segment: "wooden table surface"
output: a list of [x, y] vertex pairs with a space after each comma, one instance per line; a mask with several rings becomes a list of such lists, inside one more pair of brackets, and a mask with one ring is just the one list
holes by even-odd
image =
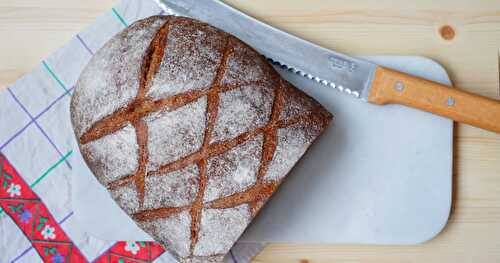
[[[346, 1], [338, 0], [227, 0], [230, 4], [264, 21], [326, 47], [356, 55], [420, 55], [427, 56], [441, 63], [448, 71], [454, 83], [458, 88], [499, 99], [500, 17], [500, 1], [450, 0], [377, 0]], [[458, 124], [455, 133], [454, 166], [454, 202], [449, 224], [437, 238], [422, 245], [410, 246], [295, 245], [289, 244], [271, 244], [256, 258], [255, 262], [484, 262], [500, 262], [500, 135]], [[10, 84], [37, 64], [101, 14], [116, 4], [116, 0], [0, 0], [0, 89]]]

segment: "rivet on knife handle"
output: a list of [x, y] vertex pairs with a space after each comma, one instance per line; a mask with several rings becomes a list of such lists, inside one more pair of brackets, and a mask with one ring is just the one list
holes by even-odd
[[455, 89], [451, 87], [409, 75], [379, 66], [376, 70], [368, 100], [369, 102], [377, 104], [387, 104], [391, 103], [400, 104], [419, 109], [449, 118], [453, 120], [496, 132], [500, 134], [500, 101], [495, 100]]

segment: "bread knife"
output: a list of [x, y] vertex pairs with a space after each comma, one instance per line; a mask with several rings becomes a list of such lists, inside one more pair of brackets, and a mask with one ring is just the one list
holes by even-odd
[[168, 13], [191, 17], [208, 23], [236, 36], [254, 48], [272, 62], [319, 83], [329, 88], [336, 89], [367, 102], [380, 105], [391, 104], [399, 104], [415, 108], [494, 132], [500, 133], [500, 101], [458, 90], [448, 86], [393, 70], [359, 58], [349, 56], [317, 45], [277, 29], [253, 18], [241, 12], [218, 0], [157, 0], [160, 6]]

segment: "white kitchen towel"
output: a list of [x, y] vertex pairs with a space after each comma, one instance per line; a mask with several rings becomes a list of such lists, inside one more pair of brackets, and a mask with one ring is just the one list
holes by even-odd
[[[58, 50], [29, 73], [0, 93], [0, 208], [0, 262], [175, 262], [171, 256], [155, 242], [101, 240], [90, 235], [80, 227], [74, 216], [71, 202], [72, 174], [71, 158], [75, 150], [71, 141], [73, 134], [69, 118], [69, 104], [73, 88], [82, 70], [96, 50], [114, 35], [136, 20], [165, 12], [152, 0], [124, 0], [73, 38], [70, 42]], [[265, 245], [258, 243], [235, 244], [224, 262], [249, 262]]]

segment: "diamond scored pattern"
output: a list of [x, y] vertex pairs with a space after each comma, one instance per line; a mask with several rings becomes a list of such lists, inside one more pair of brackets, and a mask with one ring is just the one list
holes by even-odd
[[[226, 42], [213, 83], [208, 88], [197, 90], [192, 90], [155, 101], [146, 95], [151, 82], [158, 70], [164, 50], [168, 48], [168, 34], [175, 18], [170, 18], [158, 32], [146, 53], [143, 63], [141, 79], [141, 83], [135, 100], [125, 108], [116, 112], [96, 123], [80, 137], [80, 144], [89, 143], [120, 130], [128, 124], [134, 126], [139, 150], [139, 166], [135, 174], [112, 181], [108, 185], [109, 190], [135, 187], [139, 204], [139, 211], [125, 210], [144, 226], [149, 226], [151, 221], [164, 220], [170, 217], [189, 214], [191, 223], [189, 248], [182, 248], [182, 256], [214, 256], [212, 255], [194, 255], [197, 250], [197, 243], [200, 238], [202, 215], [213, 209], [241, 208], [243, 204], [248, 204], [248, 213], [252, 218], [264, 203], [276, 189], [280, 182], [264, 180], [266, 173], [276, 151], [278, 130], [299, 123], [309, 123], [319, 120], [311, 111], [280, 120], [284, 106], [284, 91], [288, 85], [276, 75], [272, 80], [255, 80], [234, 84], [223, 82], [227, 64], [236, 44], [241, 46], [240, 41], [226, 34]], [[174, 161], [149, 169], [150, 157], [148, 153], [148, 123], [144, 120], [147, 116], [161, 111], [168, 112], [173, 112], [194, 103], [202, 98], [206, 98], [206, 124], [201, 148]], [[241, 132], [232, 138], [213, 142], [213, 137], [219, 111], [221, 94], [242, 87], [251, 85], [259, 88], [267, 82], [276, 83], [271, 111], [267, 123], [248, 131]], [[204, 203], [204, 197], [208, 183], [208, 163], [211, 157], [215, 157], [247, 142], [258, 137], [263, 135], [263, 142], [255, 182], [244, 191], [221, 197]], [[174, 207], [165, 207], [155, 208], [149, 203], [145, 206], [145, 199], [146, 177], [150, 178], [166, 176], [192, 165], [197, 166], [199, 175], [197, 182], [197, 189], [194, 200], [191, 204]], [[127, 209], [126, 204], [122, 204], [118, 198], [119, 205]]]

